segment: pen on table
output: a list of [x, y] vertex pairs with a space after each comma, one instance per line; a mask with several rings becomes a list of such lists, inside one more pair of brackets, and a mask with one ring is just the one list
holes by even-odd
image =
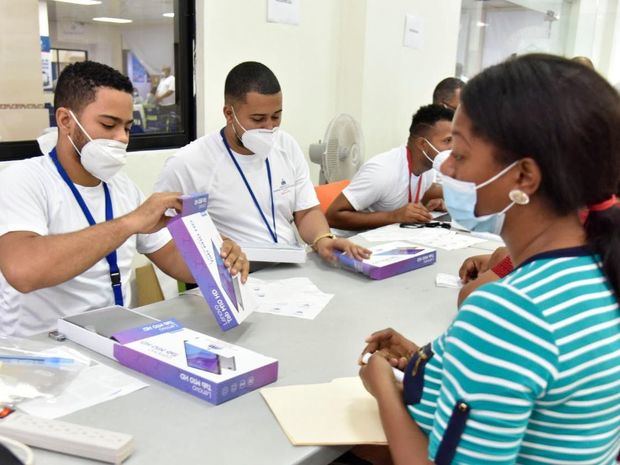
[[28, 356], [22, 355], [0, 355], [0, 363], [15, 364], [29, 364], [36, 365], [57, 366], [73, 364], [75, 361], [69, 358], [55, 357]]
[[[395, 377], [397, 381], [402, 382], [403, 382], [404, 377], [404, 373], [396, 368], [392, 367], [393, 372]], [[366, 353], [362, 358], [362, 364], [367, 364], [370, 358], [373, 354], [371, 353]]]

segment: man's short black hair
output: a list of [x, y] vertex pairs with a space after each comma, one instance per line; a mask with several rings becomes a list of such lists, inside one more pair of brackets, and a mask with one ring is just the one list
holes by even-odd
[[133, 90], [133, 86], [129, 78], [118, 71], [107, 65], [92, 61], [83, 61], [69, 65], [63, 70], [58, 79], [55, 91], [54, 100], [54, 108], [65, 107], [77, 112], [95, 100], [97, 88], [102, 87], [107, 87], [132, 94]]
[[465, 84], [462, 80], [453, 77], [449, 77], [439, 82], [435, 88], [433, 94], [433, 104], [441, 104], [451, 100], [458, 89], [462, 89]]
[[438, 122], [443, 120], [451, 122], [454, 115], [454, 111], [441, 105], [433, 104], [421, 106], [413, 116], [409, 131], [411, 137], [423, 136], [426, 132]]
[[255, 92], [266, 95], [272, 95], [281, 91], [280, 85], [274, 73], [268, 67], [261, 63], [251, 61], [238, 64], [229, 72], [225, 82], [225, 98], [228, 100], [245, 101], [245, 97], [248, 92]]

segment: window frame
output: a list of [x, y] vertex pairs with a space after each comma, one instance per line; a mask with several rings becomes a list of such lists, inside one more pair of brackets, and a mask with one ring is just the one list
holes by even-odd
[[[183, 131], [173, 133], [131, 134], [128, 151], [135, 151], [165, 149], [182, 147], [196, 138], [196, 100], [194, 80], [195, 68], [196, 33], [196, 15], [195, 0], [178, 0], [178, 10], [175, 16], [175, 21], [178, 21], [179, 32], [178, 53], [175, 57], [175, 66], [181, 117], [183, 124]], [[0, 162], [26, 159], [42, 155], [36, 140], [26, 140], [22, 141], [0, 141]]]

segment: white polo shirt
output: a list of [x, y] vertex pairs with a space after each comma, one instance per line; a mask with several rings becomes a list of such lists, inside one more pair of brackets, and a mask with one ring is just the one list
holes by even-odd
[[156, 95], [158, 96], [162, 95], [171, 89], [172, 93], [161, 100], [159, 103], [160, 106], [170, 106], [175, 104], [175, 77], [172, 75], [168, 75], [170, 76], [161, 79], [158, 84], [156, 91]]
[[[273, 244], [273, 240], [241, 176], [229, 154], [219, 132], [199, 138], [183, 148], [167, 160], [154, 191], [179, 191], [185, 194], [206, 192], [209, 196], [207, 210], [221, 234], [230, 238], [241, 244]], [[297, 243], [293, 213], [319, 205], [314, 188], [310, 180], [307, 163], [298, 143], [286, 132], [279, 130], [274, 147], [268, 156], [271, 171], [276, 231], [278, 244], [291, 245]], [[266, 219], [273, 231], [271, 201], [266, 162], [255, 155], [244, 155], [233, 152], [249, 184]]]
[[342, 192], [356, 211], [376, 212], [381, 211], [393, 211], [406, 205], [409, 200], [409, 191], [414, 202], [418, 188], [420, 182], [419, 201], [435, 181], [435, 172], [432, 168], [418, 176], [413, 174], [409, 177], [406, 146], [404, 145], [377, 155], [367, 161], [356, 174], [349, 185]]
[[[0, 172], [0, 236], [12, 231], [30, 231], [43, 236], [66, 233], [81, 230], [89, 226], [88, 222], [69, 188], [59, 174], [51, 158], [46, 155], [18, 162]], [[93, 266], [80, 275], [64, 283], [25, 294], [20, 293], [8, 284], [0, 272], [0, 334], [26, 336], [55, 328], [57, 319], [69, 315], [115, 304], [110, 280], [108, 262], [103, 258]], [[157, 233], [146, 235], [139, 234], [131, 237], [117, 249], [117, 258], [122, 281], [124, 304], [128, 306], [130, 289], [131, 265], [136, 251], [147, 254], [157, 251], [171, 240], [168, 230], [164, 229]], [[136, 185], [125, 175], [121, 173], [113, 177], [108, 184], [112, 201], [114, 217], [119, 217], [136, 209], [144, 201], [144, 196]], [[76, 186], [97, 223], [105, 221], [105, 201], [103, 184], [93, 187]]]

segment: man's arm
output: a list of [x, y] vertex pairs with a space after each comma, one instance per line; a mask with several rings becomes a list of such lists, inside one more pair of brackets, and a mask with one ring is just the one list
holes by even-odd
[[371, 229], [395, 223], [410, 223], [417, 222], [424, 223], [429, 221], [433, 218], [423, 205], [410, 203], [396, 210], [383, 212], [357, 212], [342, 192], [330, 206], [326, 215], [330, 226], [341, 229], [352, 230], [358, 230]]
[[443, 199], [443, 190], [442, 186], [434, 182], [424, 195], [422, 202], [426, 207], [430, 211], [446, 211], [447, 209], [445, 203]]
[[321, 211], [319, 205], [305, 210], [294, 212], [294, 220], [301, 237], [306, 243], [311, 244], [319, 235], [330, 233], [330, 228], [325, 217]]
[[443, 189], [441, 185], [437, 183], [433, 183], [424, 194], [422, 201], [425, 204], [434, 199], [443, 199]]
[[27, 231], [9, 232], [0, 237], [0, 270], [11, 286], [23, 293], [31, 292], [43, 288], [57, 285], [78, 276], [121, 245], [131, 236], [138, 233], [150, 233], [158, 231], [165, 226], [167, 220], [163, 213], [169, 208], [182, 209], [178, 193], [160, 193], [153, 195], [134, 211], [117, 219], [95, 225], [76, 232], [55, 235], [43, 236]]
[[368, 258], [371, 255], [369, 250], [357, 245], [346, 239], [342, 238], [333, 238], [325, 237], [321, 238], [319, 237], [330, 233], [330, 229], [326, 219], [319, 206], [316, 206], [305, 210], [301, 210], [294, 213], [294, 221], [303, 240], [307, 243], [312, 245], [321, 257], [329, 261], [335, 261], [334, 250], [338, 250], [346, 253], [356, 259], [361, 260]]

